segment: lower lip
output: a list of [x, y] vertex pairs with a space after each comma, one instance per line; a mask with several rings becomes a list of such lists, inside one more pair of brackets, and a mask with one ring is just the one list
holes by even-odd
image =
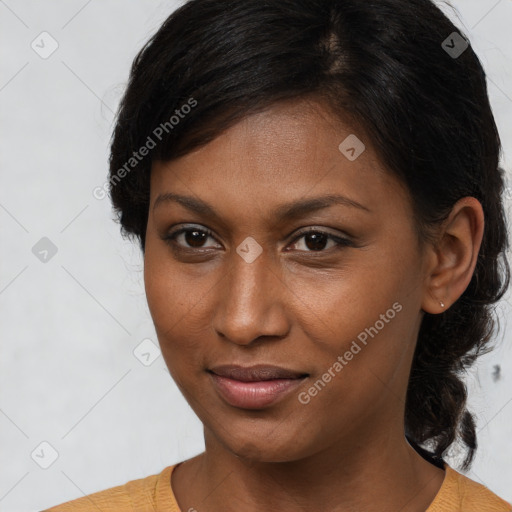
[[287, 379], [279, 379], [263, 381], [247, 382], [240, 381], [210, 373], [211, 377], [216, 389], [223, 399], [231, 405], [235, 407], [246, 409], [260, 409], [268, 406], [278, 401], [301, 385], [305, 378]]

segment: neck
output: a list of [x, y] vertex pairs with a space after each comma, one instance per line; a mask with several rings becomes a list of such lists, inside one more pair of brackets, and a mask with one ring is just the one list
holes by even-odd
[[[357, 432], [358, 444], [345, 439], [314, 454], [295, 460], [279, 462], [267, 462], [234, 454], [223, 445], [210, 430], [205, 429], [206, 452], [187, 462], [189, 466], [188, 477], [183, 473], [180, 488], [186, 488], [185, 478], [194, 479], [193, 491], [181, 494], [186, 506], [183, 510], [195, 507], [199, 512], [229, 512], [242, 509], [246, 512], [254, 512], [264, 510], [279, 510], [285, 512], [295, 512], [305, 510], [341, 511], [360, 510], [367, 512], [381, 512], [385, 510], [399, 510], [403, 512], [424, 512], [437, 494], [444, 478], [444, 471], [427, 462], [411, 447], [400, 429], [392, 428], [386, 430], [371, 428], [369, 432], [378, 432], [380, 436], [366, 437], [368, 441], [361, 445], [361, 431]], [[390, 432], [401, 432], [402, 436], [392, 436]]]

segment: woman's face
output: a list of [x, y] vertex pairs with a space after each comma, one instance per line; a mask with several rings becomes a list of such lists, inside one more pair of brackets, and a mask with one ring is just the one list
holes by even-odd
[[[382, 441], [382, 436], [403, 436], [403, 413], [407, 383], [426, 290], [424, 283], [426, 263], [418, 244], [409, 196], [394, 177], [384, 170], [366, 137], [331, 117], [319, 105], [299, 101], [280, 104], [262, 113], [246, 118], [207, 145], [172, 162], [156, 162], [152, 169], [145, 258], [145, 285], [149, 307], [166, 364], [190, 405], [204, 424], [206, 434], [232, 453], [262, 461], [292, 461], [326, 450]], [[224, 365], [245, 367], [273, 365], [292, 372], [230, 372], [221, 370]]]

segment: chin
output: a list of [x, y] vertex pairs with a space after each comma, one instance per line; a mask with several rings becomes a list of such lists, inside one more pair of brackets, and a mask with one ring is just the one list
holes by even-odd
[[295, 436], [274, 437], [262, 431], [259, 434], [247, 429], [238, 434], [230, 435], [227, 431], [213, 433], [223, 447], [237, 457], [247, 462], [264, 463], [280, 463], [289, 462], [300, 459], [307, 456], [307, 450], [299, 445]]

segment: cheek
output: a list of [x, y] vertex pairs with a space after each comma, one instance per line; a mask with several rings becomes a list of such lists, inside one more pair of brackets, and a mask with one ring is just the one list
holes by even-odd
[[168, 329], [182, 319], [190, 307], [188, 303], [193, 301], [193, 287], [191, 292], [182, 274], [176, 266], [171, 264], [169, 255], [162, 254], [164, 251], [153, 249], [152, 244], [148, 244], [144, 261], [144, 284], [148, 304], [156, 329]]
[[[315, 279], [315, 283], [303, 281], [301, 287], [288, 283], [293, 296], [300, 299], [297, 304], [302, 303], [302, 312], [299, 316], [302, 330], [309, 342], [302, 347], [302, 357], [311, 357], [317, 372], [313, 381], [327, 381], [324, 387], [321, 382], [315, 387], [325, 398], [324, 405], [337, 403], [341, 398], [352, 407], [378, 399], [384, 387], [389, 386], [399, 390], [398, 384], [407, 379], [414, 342], [414, 337], [418, 313], [417, 309], [418, 298], [409, 291], [415, 288], [412, 277], [407, 279], [408, 268], [405, 264], [400, 266], [401, 273], [383, 272], [387, 259], [371, 261], [369, 257], [364, 266], [352, 265], [348, 271]], [[311, 396], [318, 392], [311, 389]], [[380, 251], [382, 258], [385, 251]]]
[[174, 265], [168, 264], [163, 256], [159, 258], [150, 251], [146, 250], [144, 273], [144, 282], [148, 305], [158, 338], [163, 357], [174, 379], [182, 383], [200, 372], [204, 366], [203, 357], [204, 348], [203, 343], [207, 336], [205, 321], [208, 317], [203, 313], [207, 298], [205, 295], [210, 286], [193, 287], [194, 280], [178, 269]]
[[343, 422], [348, 418], [368, 416], [379, 410], [396, 410], [404, 399], [403, 392], [406, 388], [415, 342], [417, 312], [413, 304], [407, 304], [400, 295], [384, 300], [372, 310], [359, 311], [356, 305], [353, 310], [347, 312], [347, 319], [339, 320], [340, 330], [338, 336], [331, 336], [328, 347], [323, 349], [322, 362], [313, 383], [328, 380], [324, 387], [323, 383], [313, 386], [321, 391], [310, 388], [305, 391], [310, 395], [317, 393], [317, 407], [329, 409], [335, 419], [333, 423]]
[[[294, 308], [300, 318], [301, 328], [311, 340], [315, 340], [319, 347], [323, 346], [342, 351], [347, 344], [361, 333], [363, 339], [365, 329], [371, 327], [378, 321], [380, 327], [382, 322], [393, 318], [396, 312], [391, 308], [395, 302], [400, 301], [404, 294], [399, 278], [383, 271], [383, 262], [367, 258], [364, 265], [354, 263], [347, 265], [346, 269], [326, 274], [291, 276], [285, 287], [292, 292], [288, 296], [293, 299], [295, 304]], [[385, 315], [384, 320], [380, 320], [380, 315]], [[387, 321], [384, 330], [389, 330]]]

